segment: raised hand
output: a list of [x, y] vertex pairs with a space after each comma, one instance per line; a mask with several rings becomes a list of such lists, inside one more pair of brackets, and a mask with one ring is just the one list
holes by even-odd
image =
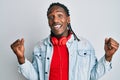
[[25, 51], [24, 44], [24, 39], [22, 38], [21, 40], [19, 39], [14, 42], [11, 44], [11, 48], [16, 55], [18, 59], [18, 61], [21, 65], [22, 64], [25, 62], [24, 51]]
[[118, 50], [119, 44], [118, 42], [111, 38], [108, 39], [107, 37], [105, 40], [105, 47], [104, 45], [105, 53], [105, 57], [107, 61], [111, 61], [112, 57], [117, 50]]

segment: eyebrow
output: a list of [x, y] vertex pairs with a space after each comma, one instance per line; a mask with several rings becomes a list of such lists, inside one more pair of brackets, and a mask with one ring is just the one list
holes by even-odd
[[[67, 14], [63, 11], [61, 10], [57, 10], [59, 11], [55, 11], [58, 12], [64, 13]], [[53, 12], [51, 11], [49, 14], [51, 14]]]

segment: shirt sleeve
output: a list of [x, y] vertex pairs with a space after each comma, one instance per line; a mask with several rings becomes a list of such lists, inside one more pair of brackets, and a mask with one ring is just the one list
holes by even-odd
[[91, 71], [91, 76], [90, 80], [97, 80], [101, 77], [106, 73], [112, 69], [111, 63], [112, 64], [111, 62], [106, 61], [105, 56], [103, 56], [98, 62], [96, 58], [94, 65], [95, 64], [93, 67]]
[[18, 71], [29, 80], [38, 80], [38, 75], [32, 63], [26, 59], [25, 58], [25, 63], [20, 65], [19, 63], [18, 67]]

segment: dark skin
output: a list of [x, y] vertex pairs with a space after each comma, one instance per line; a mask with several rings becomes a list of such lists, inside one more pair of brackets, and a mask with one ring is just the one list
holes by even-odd
[[105, 44], [104, 48], [105, 52], [105, 57], [107, 61], [111, 61], [112, 58], [115, 53], [118, 49], [119, 47], [119, 43], [114, 40], [115, 39], [109, 38], [110, 39], [106, 38], [105, 40]]
[[48, 22], [51, 29], [51, 30], [57, 38], [59, 38], [63, 36], [68, 36], [68, 31], [67, 26], [70, 22], [70, 18], [66, 13], [64, 9], [58, 6], [53, 6], [50, 10], [48, 16]]
[[[50, 11], [48, 15], [48, 22], [51, 30], [58, 39], [63, 36], [68, 36], [68, 31], [67, 26], [70, 22], [70, 17], [68, 16], [63, 8], [58, 6], [53, 6], [50, 10]], [[17, 57], [19, 64], [21, 64], [25, 63], [25, 58], [24, 54], [25, 50], [24, 43], [24, 39], [22, 38], [23, 39], [19, 39], [14, 42], [11, 44], [11, 48]], [[111, 38], [107, 39], [106, 37], [105, 42], [105, 47], [104, 45], [105, 54], [105, 58], [107, 61], [111, 61], [112, 57], [115, 53], [117, 50], [119, 46], [118, 42], [117, 42]], [[110, 45], [107, 44], [111, 43], [110, 44]]]

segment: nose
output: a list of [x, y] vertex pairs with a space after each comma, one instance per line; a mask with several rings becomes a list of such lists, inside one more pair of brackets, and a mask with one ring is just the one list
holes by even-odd
[[55, 16], [54, 15], [53, 22], [58, 22], [60, 20]]

